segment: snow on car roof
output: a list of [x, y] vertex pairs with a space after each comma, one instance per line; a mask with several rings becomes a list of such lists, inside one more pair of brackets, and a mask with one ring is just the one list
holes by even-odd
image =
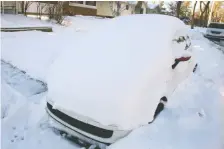
[[[152, 120], [159, 98], [161, 98], [161, 92], [165, 90], [164, 85], [164, 81], [169, 73], [170, 67], [173, 62], [171, 48], [171, 43], [173, 36], [178, 28], [184, 28], [185, 26], [180, 20], [172, 17], [159, 15], [134, 15], [130, 16], [120, 17], [109, 20], [97, 29], [88, 33], [86, 37], [80, 40], [77, 45], [73, 47], [63, 54], [52, 64], [48, 77], [48, 97], [54, 101], [54, 107], [65, 109], [89, 117], [102, 124], [107, 125], [114, 124], [118, 125], [123, 129], [129, 129], [146, 122]], [[149, 94], [150, 89], [152, 93]]]

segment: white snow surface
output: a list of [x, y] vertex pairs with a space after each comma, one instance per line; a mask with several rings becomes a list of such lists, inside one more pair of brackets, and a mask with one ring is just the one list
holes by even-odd
[[15, 15], [7, 14], [1, 14], [1, 26], [2, 28], [7, 27], [36, 27], [51, 26], [48, 22], [42, 21], [38, 19], [36, 19], [29, 17], [25, 17], [22, 15], [16, 15], [16, 18]]
[[[25, 71], [34, 78], [46, 81], [46, 76], [49, 68], [52, 63], [60, 53], [60, 52], [68, 50], [74, 50], [79, 39], [84, 37], [85, 34], [90, 30], [94, 28], [94, 24], [99, 27], [100, 22], [106, 21], [108, 19], [102, 19], [91, 17], [78, 16], [74, 17], [66, 17], [65, 22], [69, 20], [71, 24], [69, 27], [60, 26], [47, 21], [42, 21], [37, 19], [21, 16], [23, 15], [1, 15], [1, 25], [8, 27], [16, 26], [20, 27], [22, 23], [24, 27], [25, 26], [34, 26], [32, 25], [40, 26], [43, 24], [53, 27], [54, 32], [50, 33], [41, 32], [37, 31], [21, 32], [1, 32], [1, 57], [7, 62], [13, 63], [17, 67]], [[7, 23], [4, 23], [4, 21], [11, 22], [12, 26]]]
[[[173, 63], [172, 42], [174, 36], [177, 30], [186, 28], [182, 21], [170, 16], [154, 15], [135, 15], [131, 16], [121, 17], [107, 21], [104, 28], [100, 28], [89, 33], [87, 37], [79, 41], [79, 44], [76, 44], [76, 49], [65, 52], [58, 57], [50, 68], [47, 81], [48, 87], [48, 96], [53, 102], [54, 108], [63, 109], [71, 113], [73, 112], [88, 117], [101, 124], [106, 125], [117, 125], [122, 130], [129, 130], [148, 123], [153, 120], [154, 112], [158, 104], [161, 97], [166, 96], [166, 82], [171, 79], [172, 72], [170, 68]], [[157, 32], [163, 32], [162, 36]], [[130, 37], [131, 33], [135, 36]], [[157, 24], [165, 24], [159, 26]]]
[[[128, 136], [111, 145], [109, 149], [122, 149], [126, 148], [131, 149], [181, 149], [223, 149], [224, 147], [224, 92], [224, 47], [221, 47], [209, 41], [203, 37], [202, 33], [204, 29], [197, 28], [193, 30], [189, 30], [198, 64], [198, 70], [182, 83], [175, 92], [173, 97], [168, 103], [167, 107], [152, 124], [136, 129]], [[48, 121], [45, 110], [46, 98], [46, 93], [43, 94], [26, 97], [15, 89], [14, 83], [8, 84], [1, 75], [1, 113], [5, 113], [5, 117], [1, 119], [1, 144], [3, 149], [24, 149], [28, 148], [37, 149], [41, 148], [46, 149], [52, 148], [59, 149], [75, 149], [80, 147], [66, 139], [49, 127]], [[87, 34], [87, 32], [81, 31], [77, 33], [73, 27], [63, 27], [53, 33], [28, 32], [10, 33], [1, 33], [1, 41], [2, 59], [11, 63], [15, 66], [26, 71], [29, 76], [36, 78], [41, 78], [45, 81], [48, 68], [59, 54], [66, 49], [59, 46], [53, 44], [60, 44], [63, 39], [67, 41], [65, 46], [72, 50], [78, 40], [69, 40], [76, 38], [81, 38]], [[20, 86], [27, 86], [28, 89], [30, 84], [24, 84]], [[40, 46], [43, 42], [45, 46]], [[12, 78], [12, 82], [17, 80]], [[91, 19], [92, 23], [96, 20]], [[52, 38], [55, 36], [54, 41]]]

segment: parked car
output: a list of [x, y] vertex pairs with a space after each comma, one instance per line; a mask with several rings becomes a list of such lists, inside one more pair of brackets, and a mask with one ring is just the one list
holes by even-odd
[[151, 123], [163, 109], [167, 100], [169, 100], [176, 87], [194, 70], [196, 63], [192, 51], [191, 42], [186, 25], [180, 20], [174, 17], [163, 15], [148, 14], [146, 15], [139, 15], [123, 16], [105, 21], [102, 25], [86, 34], [85, 38], [81, 39], [75, 45], [72, 50], [68, 50], [63, 54], [52, 64], [47, 78], [48, 88], [47, 105], [46, 110], [49, 115], [51, 120], [55, 123], [55, 127], [77, 137], [82, 140], [98, 145], [102, 143], [106, 144], [110, 144], [129, 134], [132, 130], [141, 126]]
[[206, 32], [205, 37], [211, 40], [219, 41], [224, 42], [224, 24], [220, 23], [210, 23], [208, 27]]

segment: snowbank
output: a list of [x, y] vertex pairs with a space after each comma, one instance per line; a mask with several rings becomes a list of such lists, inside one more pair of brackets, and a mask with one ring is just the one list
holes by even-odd
[[103, 18], [96, 17], [90, 16], [84, 16], [79, 15], [75, 16], [67, 16], [63, 22], [65, 25], [75, 29], [77, 31], [88, 31], [92, 30], [101, 26], [102, 22], [104, 22], [108, 20], [109, 20], [111, 19]]
[[220, 111], [220, 107], [224, 110], [224, 105], [223, 98], [216, 89], [206, 85], [205, 81], [200, 76], [196, 75], [192, 75], [182, 84], [179, 87], [176, 91], [172, 99], [173, 100], [169, 100], [167, 107], [155, 121], [147, 126], [139, 128], [135, 130], [130, 134], [126, 137], [111, 145], [108, 149], [150, 149], [181, 149], [223, 149], [224, 145], [223, 139], [223, 123], [221, 121], [224, 116], [223, 111]]
[[178, 87], [171, 100], [169, 100], [167, 107], [152, 124], [135, 130], [125, 138], [111, 145], [108, 149], [125, 149], [123, 148], [133, 149], [137, 148], [142, 149], [161, 149], [165, 148], [176, 149], [212, 149], [210, 148], [220, 149], [224, 148], [224, 106], [224, 71], [223, 67], [224, 63], [224, 55], [219, 49], [224, 47], [218, 46], [204, 38], [200, 30], [204, 30], [199, 28], [200, 29], [189, 30], [189, 34], [191, 35], [192, 43], [194, 50], [193, 49], [198, 65], [198, 69], [196, 70], [196, 74], [192, 74], [189, 78]]
[[1, 116], [2, 122], [3, 122], [12, 116], [12, 115], [16, 113], [18, 109], [22, 107], [25, 103], [25, 97], [12, 88], [7, 84], [6, 84], [4, 80], [2, 80], [1, 85]]
[[2, 28], [7, 27], [40, 27], [47, 26], [51, 26], [53, 25], [46, 21], [41, 21], [41, 20], [29, 17], [26, 17], [22, 15], [15, 15], [5, 14], [1, 14], [1, 26]]
[[[184, 23], [178, 19], [172, 17], [160, 15], [135, 15], [131, 16], [120, 17], [107, 21], [102, 28], [89, 32], [85, 39], [76, 44], [76, 49], [63, 53], [54, 63], [50, 69], [47, 83], [49, 91], [48, 95], [55, 103], [55, 108], [65, 109], [91, 118], [104, 125], [117, 125], [122, 129], [131, 129], [147, 123], [153, 119], [154, 112], [161, 97], [163, 97], [166, 89], [165, 80], [171, 76], [170, 67], [173, 63], [171, 48], [171, 42], [177, 29], [185, 28]], [[158, 32], [163, 33], [162, 37]]]
[[[94, 24], [99, 24], [104, 19], [97, 19], [89, 17], [83, 17], [67, 17], [71, 19], [73, 26], [64, 27], [60, 27], [54, 24], [54, 33], [48, 33], [36, 31], [22, 32], [6, 32], [8, 33], [2, 32], [1, 35], [1, 59], [7, 62], [11, 63], [15, 66], [29, 74], [32, 77], [40, 80], [45, 81], [47, 72], [50, 66], [57, 56], [62, 52], [68, 50], [72, 50], [76, 48], [76, 42], [81, 38], [85, 37], [86, 33], [81, 30], [77, 33], [77, 29], [82, 29], [82, 26], [86, 28], [83, 29], [91, 29], [87, 27], [92, 27], [93, 30], [93, 26], [90, 25], [98, 22]], [[50, 25], [50, 22], [43, 21], [33, 18], [25, 17], [21, 15], [2, 15], [2, 24], [7, 27], [13, 26], [20, 26], [21, 24], [26, 25], [38, 25], [45, 24]], [[13, 23], [10, 25], [6, 23]], [[88, 19], [90, 21], [84, 21]]]
[[[60, 149], [64, 148], [69, 149], [80, 148], [80, 147], [68, 141], [55, 130], [51, 128], [48, 124], [48, 118], [44, 109], [46, 104], [46, 98], [45, 94], [40, 94], [32, 96], [26, 97], [17, 90], [16, 90], [18, 86], [20, 86], [19, 90], [24, 90], [26, 87], [27, 91], [30, 91], [29, 95], [31, 95], [33, 91], [28, 88], [33, 88], [33, 85], [29, 83], [24, 84], [24, 82], [29, 82], [28, 77], [21, 76], [16, 69], [13, 71], [8, 71], [12, 67], [6, 67], [10, 65], [6, 65], [2, 67], [3, 75], [9, 75], [7, 76], [1, 76], [1, 136], [5, 136], [1, 138], [1, 147], [5, 149], [23, 149], [28, 148], [37, 149], [41, 148], [43, 149], [47, 149], [51, 148]], [[36, 83], [36, 88], [40, 88], [41, 84]], [[17, 86], [16, 82], [22, 83]], [[28, 79], [25, 81], [20, 81], [20, 80]], [[6, 82], [11, 82], [11, 84], [7, 84]]]

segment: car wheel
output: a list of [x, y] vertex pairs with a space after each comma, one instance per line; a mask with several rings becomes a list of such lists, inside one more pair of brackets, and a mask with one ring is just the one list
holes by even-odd
[[160, 100], [160, 101], [155, 112], [154, 117], [154, 121], [156, 118], [164, 108], [167, 102], [167, 98], [166, 97], [162, 97]]
[[193, 72], [195, 72], [197, 68], [198, 64], [196, 64], [193, 70]]

